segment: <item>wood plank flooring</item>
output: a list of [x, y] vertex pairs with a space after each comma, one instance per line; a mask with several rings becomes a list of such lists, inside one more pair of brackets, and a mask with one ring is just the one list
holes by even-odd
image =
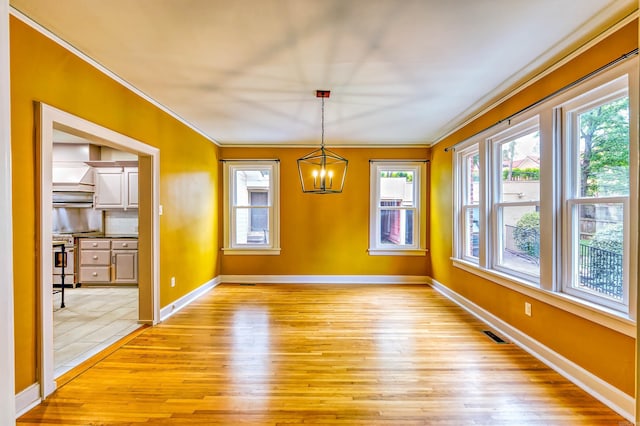
[[55, 392], [49, 399], [20, 418], [17, 424], [112, 425], [270, 425], [320, 424], [333, 425], [627, 425], [624, 419], [513, 344], [497, 344], [480, 331], [488, 328], [427, 286], [221, 285], [160, 325], [145, 330], [103, 360]]

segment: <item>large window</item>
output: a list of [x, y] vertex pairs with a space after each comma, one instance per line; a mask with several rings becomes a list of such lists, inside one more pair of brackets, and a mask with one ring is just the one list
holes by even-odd
[[637, 268], [635, 258], [638, 245], [637, 233], [638, 199], [638, 115], [637, 60], [626, 62], [581, 83], [559, 95], [464, 142], [457, 147], [454, 159], [456, 190], [456, 206], [454, 264], [547, 302], [584, 307], [585, 316], [591, 315], [593, 306], [635, 320], [635, 308], [629, 303], [637, 293]]
[[491, 169], [494, 186], [491, 215], [494, 221], [492, 237], [493, 257], [493, 267], [535, 281], [539, 275], [540, 245], [539, 212], [540, 186], [540, 144], [537, 117], [512, 128], [488, 140], [492, 150], [493, 165]]
[[605, 85], [588, 92], [568, 102], [562, 106], [564, 124], [565, 156], [568, 160], [565, 178], [565, 251], [567, 259], [564, 272], [563, 290], [568, 293], [614, 307], [628, 305], [628, 257], [629, 213], [630, 178], [629, 173], [629, 144], [630, 140], [629, 123], [629, 96], [625, 75]]
[[480, 243], [479, 245], [480, 230], [482, 223], [480, 219], [480, 157], [477, 146], [473, 146], [469, 149], [465, 150], [460, 153], [460, 206], [460, 236], [461, 256], [467, 260], [478, 264]]
[[224, 166], [225, 188], [225, 254], [279, 254], [279, 197], [278, 192], [279, 178], [278, 161], [226, 161]]
[[395, 162], [373, 161], [371, 165], [371, 181], [370, 254], [388, 254], [425, 255], [426, 233], [426, 196], [421, 193], [425, 188], [426, 174], [425, 162]]

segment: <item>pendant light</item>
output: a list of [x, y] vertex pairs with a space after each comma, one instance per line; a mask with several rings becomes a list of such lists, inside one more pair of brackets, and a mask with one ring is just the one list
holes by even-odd
[[316, 97], [321, 98], [322, 102], [321, 132], [321, 147], [297, 160], [301, 184], [303, 192], [308, 193], [322, 194], [341, 193], [343, 189], [347, 170], [348, 160], [325, 148], [324, 141], [324, 108], [325, 98], [330, 97], [330, 91], [326, 90], [316, 90]]

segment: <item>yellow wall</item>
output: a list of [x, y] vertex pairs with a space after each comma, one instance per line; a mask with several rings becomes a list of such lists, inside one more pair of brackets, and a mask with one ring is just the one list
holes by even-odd
[[531, 301], [520, 294], [451, 266], [450, 258], [452, 251], [452, 152], [445, 153], [444, 148], [462, 140], [515, 112], [637, 47], [639, 24], [635, 21], [587, 52], [561, 68], [441, 142], [432, 149], [432, 168], [431, 257], [433, 278], [562, 355], [630, 395], [634, 395], [635, 343], [634, 339], [540, 302], [534, 302], [535, 315], [530, 318], [523, 315], [524, 300]]
[[[218, 254], [218, 148], [207, 140], [16, 19], [12, 16], [10, 21], [13, 194], [16, 378], [16, 392], [20, 391], [37, 381], [37, 330], [36, 227], [37, 215], [35, 179], [34, 101], [43, 102], [129, 136], [160, 149], [160, 202], [165, 208], [160, 223], [160, 306], [165, 305], [219, 275]], [[168, 284], [171, 276], [176, 276], [177, 287], [171, 289]]]
[[277, 256], [251, 256], [225, 255], [221, 257], [222, 273], [226, 275], [244, 274], [273, 275], [430, 275], [428, 256], [369, 256], [367, 251], [369, 238], [369, 159], [428, 159], [429, 149], [350, 149], [332, 148], [339, 154], [349, 160], [348, 169], [344, 191], [340, 194], [304, 194], [301, 190], [296, 160], [309, 152], [313, 148], [221, 148], [222, 158], [230, 159], [251, 158], [280, 158], [281, 198], [281, 254]]

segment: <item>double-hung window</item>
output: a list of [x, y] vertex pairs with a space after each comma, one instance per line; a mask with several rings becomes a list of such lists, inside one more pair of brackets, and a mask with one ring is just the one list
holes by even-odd
[[371, 161], [371, 186], [370, 239], [369, 253], [373, 255], [424, 255], [426, 251], [426, 194], [422, 194], [426, 187], [426, 162], [401, 162]]
[[224, 161], [224, 185], [225, 189], [224, 206], [225, 211], [224, 222], [225, 231], [224, 238], [224, 248], [225, 254], [279, 254], [279, 163], [275, 161]]
[[491, 246], [493, 250], [492, 261], [493, 268], [519, 276], [534, 282], [540, 274], [539, 268], [540, 258], [540, 220], [539, 216], [540, 196], [540, 142], [537, 115], [536, 117], [512, 128], [489, 139], [493, 163], [491, 169], [493, 187], [491, 213], [493, 223], [492, 242]]
[[565, 166], [564, 183], [564, 253], [566, 257], [563, 274], [563, 292], [618, 309], [629, 306], [628, 284], [629, 246], [630, 145], [628, 77], [625, 75], [569, 101], [561, 107], [563, 124]]
[[464, 259], [478, 264], [480, 252], [480, 233], [482, 225], [480, 217], [480, 156], [477, 143], [459, 153], [459, 186], [460, 190], [459, 194], [460, 200], [459, 223], [458, 225], [460, 230], [459, 237], [460, 256]]

